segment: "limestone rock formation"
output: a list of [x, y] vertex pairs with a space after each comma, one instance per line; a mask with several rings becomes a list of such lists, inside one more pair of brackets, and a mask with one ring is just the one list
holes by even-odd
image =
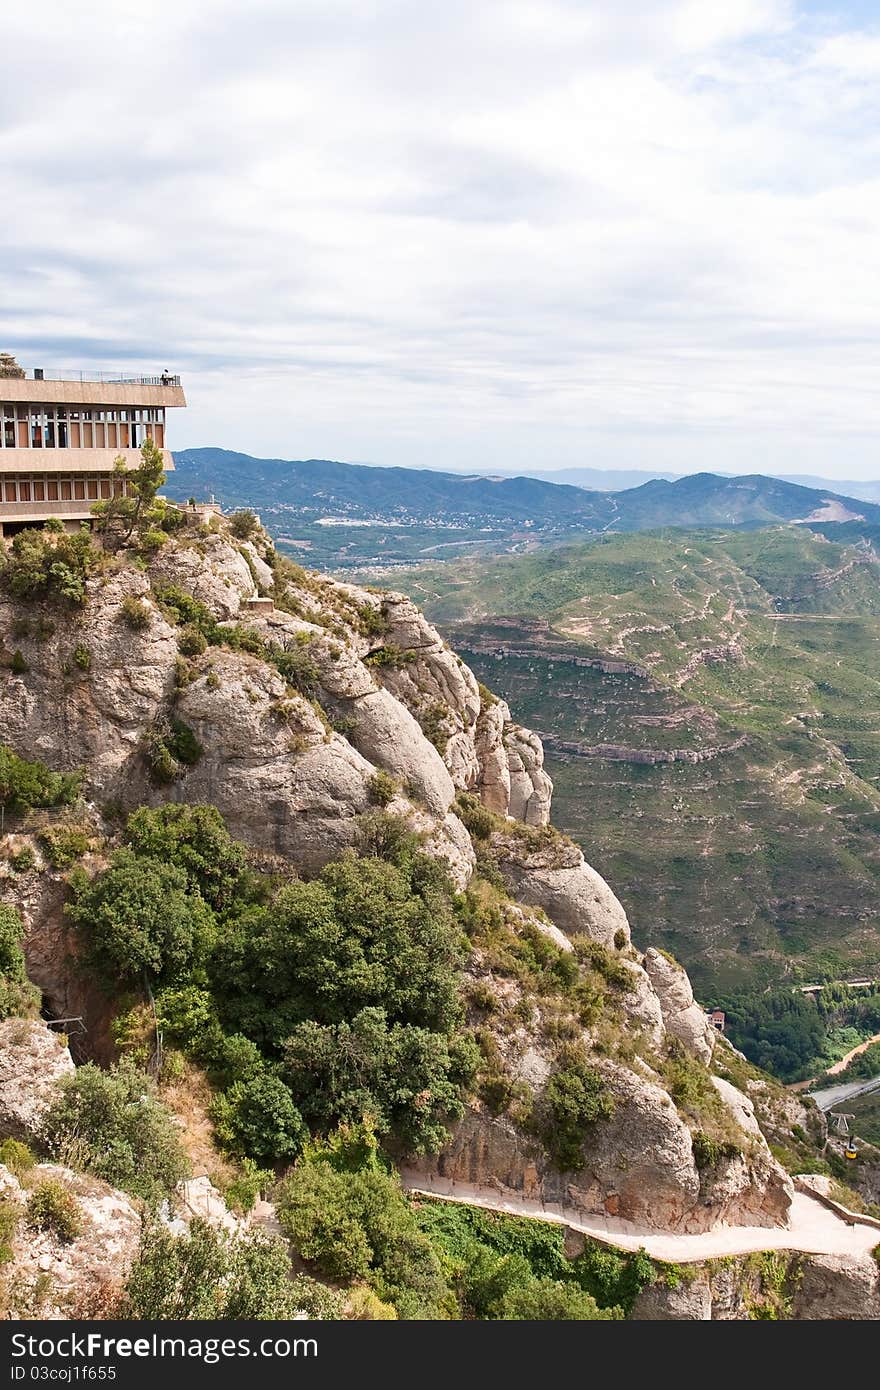
[[495, 835], [492, 840], [500, 870], [513, 896], [542, 909], [567, 934], [583, 934], [609, 947], [627, 945], [630, 939], [629, 923], [623, 908], [604, 879], [587, 864], [580, 849], [562, 837], [533, 841], [527, 837]]
[[[308, 875], [362, 840], [368, 820], [383, 808], [418, 834], [426, 852], [446, 861], [457, 889], [465, 889], [477, 863], [475, 844], [455, 809], [456, 792], [470, 792], [489, 812], [489, 839], [477, 843], [487, 884], [502, 875], [525, 932], [534, 928], [568, 957], [574, 935], [603, 946], [606, 971], [628, 973], [630, 988], [601, 981], [609, 1038], [570, 1017], [554, 1019], [520, 992], [521, 1013], [494, 1041], [515, 1080], [533, 1091], [538, 1109], [558, 1059], [558, 1039], [574, 1032], [614, 1097], [614, 1114], [585, 1131], [581, 1163], [573, 1173], [560, 1173], [527, 1127], [474, 1102], [443, 1154], [423, 1164], [477, 1183], [492, 1183], [589, 1212], [604, 1211], [654, 1227], [696, 1232], [718, 1220], [768, 1225], [785, 1222], [791, 1187], [765, 1145], [747, 1097], [719, 1082], [739, 1151], [707, 1169], [696, 1165], [691, 1121], [676, 1108], [664, 1083], [662, 1059], [669, 1037], [685, 1043], [702, 1063], [711, 1060], [714, 1037], [681, 969], [654, 951], [637, 959], [624, 908], [578, 847], [548, 827], [551, 792], [539, 739], [513, 722], [509, 708], [484, 690], [409, 599], [295, 571], [276, 591], [274, 572], [256, 546], [238, 545], [225, 532], [169, 541], [143, 570], [121, 562], [88, 582], [87, 603], [61, 624], [50, 604], [30, 603], [27, 630], [17, 639], [28, 669], [0, 680], [0, 741], [59, 770], [85, 769], [85, 811], [98, 835], [116, 830], [97, 808], [110, 802], [123, 811], [168, 799], [217, 805], [234, 837]], [[25, 923], [28, 966], [55, 1013], [88, 1014], [88, 1046], [101, 1062], [112, 1059], [106, 1008], [70, 962], [76, 946], [64, 917], [65, 879], [40, 863], [13, 888]], [[193, 736], [198, 754], [160, 782], [148, 752], [177, 722]], [[217, 626], [206, 624], [212, 641], [183, 644], [171, 600], [180, 590], [204, 606]], [[473, 952], [488, 992], [516, 996], [519, 985]], [[0, 627], [12, 628], [15, 604], [1, 596]], [[147, 623], [130, 623], [132, 597], [141, 604]], [[248, 605], [260, 591], [272, 591], [276, 604]]]
[[[0, 1164], [0, 1195], [20, 1209], [18, 1227], [12, 1241], [12, 1259], [0, 1267], [0, 1286], [10, 1317], [52, 1319], [113, 1317], [114, 1305], [139, 1246], [142, 1220], [131, 1200], [123, 1193], [94, 1178], [55, 1164], [38, 1164], [28, 1173], [28, 1189], [7, 1169]], [[26, 1205], [29, 1190], [46, 1180], [61, 1184], [73, 1196], [82, 1228], [73, 1240], [62, 1240], [51, 1230], [37, 1230], [27, 1222]]]
[[43, 1118], [57, 1091], [58, 1081], [76, 1070], [65, 1042], [40, 1020], [24, 1020], [11, 1018], [0, 1022], [0, 1138], [10, 1137], [23, 1141], [29, 1140], [39, 1133]]
[[716, 1034], [703, 1009], [695, 1002], [691, 985], [686, 972], [675, 962], [654, 947], [645, 952], [644, 965], [659, 1000], [666, 1029], [704, 1062], [709, 1063], [714, 1050]]

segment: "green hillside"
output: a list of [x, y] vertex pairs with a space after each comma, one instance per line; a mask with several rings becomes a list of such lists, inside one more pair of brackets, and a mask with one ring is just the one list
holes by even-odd
[[789, 978], [880, 970], [880, 562], [864, 537], [840, 545], [798, 527], [746, 531], [673, 531], [609, 537], [552, 552], [412, 572], [405, 586], [450, 636], [483, 681], [508, 699], [517, 717], [543, 734], [555, 787], [555, 820], [576, 837], [624, 901], [639, 940], [665, 946], [684, 960], [704, 994]]

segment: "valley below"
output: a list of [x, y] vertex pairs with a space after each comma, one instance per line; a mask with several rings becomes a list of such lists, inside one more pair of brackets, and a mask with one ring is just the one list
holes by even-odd
[[730, 992], [793, 981], [877, 974], [880, 958], [880, 690], [880, 570], [871, 544], [838, 545], [810, 532], [787, 527], [744, 532], [673, 531], [614, 536], [544, 555], [414, 571], [405, 584], [486, 683], [544, 739], [557, 819], [616, 887], [640, 937], [684, 959], [707, 1004]]

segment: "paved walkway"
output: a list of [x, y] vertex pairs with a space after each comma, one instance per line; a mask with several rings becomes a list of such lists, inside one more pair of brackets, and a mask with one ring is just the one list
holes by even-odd
[[724, 1256], [771, 1250], [794, 1250], [820, 1254], [865, 1255], [880, 1243], [877, 1229], [860, 1224], [850, 1226], [810, 1196], [796, 1192], [792, 1201], [789, 1227], [735, 1227], [719, 1225], [709, 1231], [693, 1235], [661, 1232], [640, 1228], [632, 1223], [599, 1214], [589, 1215], [496, 1190], [405, 1171], [400, 1172], [404, 1187], [411, 1192], [519, 1216], [525, 1216], [567, 1226], [601, 1242], [629, 1251], [644, 1249], [648, 1255], [661, 1261], [680, 1263], [696, 1262]]

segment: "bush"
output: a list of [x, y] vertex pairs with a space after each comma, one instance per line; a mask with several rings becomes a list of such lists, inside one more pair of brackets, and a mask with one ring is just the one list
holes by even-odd
[[435, 1318], [443, 1315], [449, 1292], [437, 1255], [420, 1229], [396, 1179], [377, 1169], [355, 1172], [338, 1171], [319, 1159], [301, 1159], [279, 1188], [277, 1195], [277, 1214], [283, 1230], [302, 1257], [333, 1280], [365, 1279], [382, 1301], [393, 1304], [404, 1318]]
[[150, 857], [138, 857], [126, 848], [114, 853], [110, 867], [90, 880], [79, 870], [72, 883], [74, 896], [67, 910], [86, 938], [88, 959], [108, 981], [137, 982], [144, 976], [171, 980], [205, 958], [214, 936], [213, 914], [198, 892], [189, 891], [184, 871]]
[[180, 719], [159, 717], [144, 738], [144, 755], [154, 781], [161, 783], [171, 782], [181, 773], [184, 767], [194, 765], [202, 755], [203, 749], [190, 726]]
[[9, 863], [14, 873], [21, 874], [29, 872], [34, 868], [37, 861], [34, 852], [30, 846], [25, 846], [20, 849], [9, 853]]
[[298, 644], [286, 650], [270, 649], [269, 655], [278, 672], [291, 687], [306, 698], [313, 698], [317, 690], [320, 678], [319, 668], [305, 646]]
[[571, 1047], [563, 1052], [563, 1065], [551, 1075], [545, 1091], [543, 1123], [540, 1128], [540, 1136], [555, 1163], [563, 1170], [574, 1170], [582, 1166], [585, 1133], [589, 1126], [614, 1114], [614, 1099], [607, 1091], [601, 1074], [590, 1066], [578, 1049]]
[[252, 1159], [245, 1157], [241, 1161], [235, 1176], [226, 1182], [223, 1188], [223, 1196], [229, 1208], [235, 1212], [244, 1214], [252, 1210], [262, 1192], [274, 1184], [274, 1173], [268, 1169], [260, 1169]]
[[269, 909], [250, 909], [229, 925], [213, 956], [210, 973], [219, 1002], [221, 1020], [229, 1031], [243, 1032], [262, 1046], [277, 1051], [299, 1023], [310, 1019], [331, 1025], [351, 1018], [363, 1008], [383, 1008], [389, 1023], [405, 1023], [444, 1032], [457, 1025], [461, 1017], [457, 972], [464, 959], [464, 943], [454, 918], [450, 882], [434, 862], [417, 855], [406, 868], [350, 854], [326, 866], [314, 882], [292, 882], [280, 891]]
[[176, 1184], [188, 1175], [188, 1165], [172, 1115], [158, 1098], [152, 1080], [125, 1061], [107, 1072], [88, 1062], [60, 1083], [60, 1093], [45, 1115], [41, 1138], [54, 1159], [89, 1171], [111, 1184], [154, 1204], [173, 1191]]
[[44, 763], [37, 761], [29, 762], [21, 758], [5, 745], [0, 745], [0, 804], [8, 811], [23, 813], [38, 807], [42, 808], [71, 804], [78, 796], [83, 778], [83, 773], [63, 774], [52, 772]]
[[620, 1308], [600, 1309], [593, 1297], [574, 1284], [546, 1279], [542, 1279], [514, 1288], [502, 1299], [499, 1317], [504, 1320], [544, 1321], [549, 1320], [618, 1320], [624, 1316]]
[[655, 1275], [654, 1266], [644, 1251], [628, 1253], [588, 1240], [584, 1249], [573, 1261], [571, 1267], [573, 1275], [579, 1286], [592, 1296], [602, 1308], [620, 1307], [626, 1315], [631, 1311], [636, 1298], [642, 1289], [653, 1282]]
[[84, 644], [80, 643], [74, 649], [72, 658], [74, 663], [80, 670], [87, 671], [91, 668], [91, 655], [88, 649]]
[[178, 648], [182, 655], [189, 656], [199, 656], [207, 649], [208, 643], [206, 638], [201, 630], [193, 624], [188, 624], [182, 628], [178, 638]]
[[187, 1234], [175, 1235], [158, 1222], [146, 1225], [139, 1254], [128, 1277], [122, 1316], [139, 1320], [260, 1320], [289, 1319], [299, 1311], [296, 1285], [292, 1283], [290, 1262], [283, 1240], [260, 1233], [229, 1236], [196, 1217], [191, 1223]]
[[10, 663], [10, 669], [13, 675], [22, 675], [27, 673], [30, 669], [29, 664], [20, 650], [16, 649], [13, 654]]
[[229, 525], [232, 535], [237, 539], [244, 541], [250, 540], [258, 529], [259, 523], [255, 513], [249, 509], [242, 509], [233, 513], [229, 519]]
[[135, 854], [161, 860], [182, 870], [186, 874], [189, 891], [198, 891], [216, 911], [228, 907], [236, 897], [253, 886], [246, 882], [247, 857], [243, 846], [232, 839], [219, 812], [214, 806], [203, 804], [170, 803], [155, 809], [140, 807], [127, 821], [126, 838]]
[[9, 905], [0, 903], [0, 975], [11, 981], [19, 982], [26, 980], [25, 962], [21, 944], [24, 933], [24, 925], [17, 912]]
[[34, 1229], [50, 1232], [63, 1242], [72, 1242], [82, 1232], [82, 1216], [75, 1196], [57, 1179], [47, 1179], [40, 1182], [31, 1193], [27, 1203], [27, 1221]]
[[368, 784], [368, 791], [372, 799], [381, 806], [385, 807], [393, 800], [397, 792], [397, 784], [392, 776], [388, 772], [379, 769], [371, 777]]
[[449, 1139], [447, 1123], [463, 1116], [462, 1088], [473, 1078], [477, 1060], [476, 1048], [468, 1034], [449, 1039], [442, 1034], [406, 1025], [388, 1025], [385, 1012], [377, 1007], [360, 1011], [350, 1022], [322, 1026], [311, 1019], [298, 1025], [285, 1045], [285, 1074], [305, 1119], [324, 1131], [339, 1123], [355, 1123], [365, 1115], [372, 1116], [380, 1132], [392, 1131], [411, 1153], [437, 1152]]
[[40, 530], [31, 529], [20, 532], [13, 540], [6, 564], [2, 571], [2, 582], [14, 597], [22, 599], [54, 598], [77, 604], [85, 602], [85, 581], [103, 562], [103, 553], [92, 545], [88, 526], [73, 535], [46, 527]]
[[737, 1157], [741, 1151], [737, 1145], [731, 1141], [724, 1141], [718, 1140], [701, 1131], [697, 1131], [692, 1136], [692, 1145], [695, 1164], [700, 1171], [713, 1168], [722, 1160]]
[[51, 866], [58, 870], [67, 869], [78, 859], [85, 855], [90, 850], [90, 839], [86, 832], [75, 827], [57, 826], [41, 832], [39, 838], [42, 849]]
[[123, 621], [133, 630], [142, 630], [149, 626], [150, 620], [150, 613], [140, 598], [127, 593], [123, 598], [120, 611]]
[[17, 1202], [4, 1197], [0, 1197], [0, 1265], [11, 1261], [14, 1256], [13, 1241], [18, 1228], [21, 1216], [21, 1212]]
[[0, 1142], [0, 1162], [19, 1179], [32, 1169], [35, 1164], [36, 1160], [28, 1146], [13, 1138], [9, 1137]]
[[218, 1139], [223, 1146], [236, 1155], [269, 1162], [288, 1160], [299, 1153], [306, 1133], [304, 1124], [288, 1087], [267, 1068], [263, 1067], [247, 1080], [237, 1081], [223, 1094], [216, 1098], [212, 1107], [212, 1117]]
[[210, 609], [178, 585], [170, 584], [156, 589], [156, 597], [172, 621], [179, 625], [192, 625], [200, 630], [210, 644], [222, 641], [223, 636]]
[[484, 806], [474, 794], [461, 792], [456, 799], [455, 810], [471, 836], [478, 841], [488, 841], [493, 831], [497, 828], [499, 818], [490, 810]]
[[39, 992], [28, 983], [24, 955], [21, 944], [24, 933], [24, 926], [17, 912], [7, 904], [0, 904], [0, 1019], [34, 1013], [39, 1002]]

